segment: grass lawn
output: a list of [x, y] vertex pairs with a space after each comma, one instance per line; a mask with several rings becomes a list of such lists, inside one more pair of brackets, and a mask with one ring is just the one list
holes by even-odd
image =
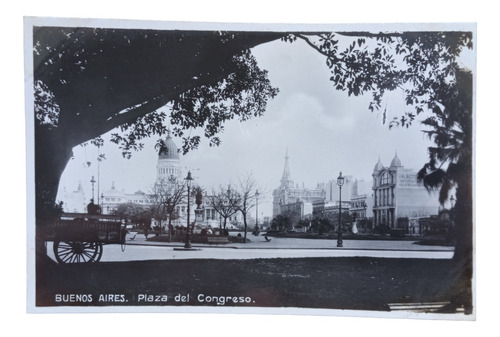
[[387, 303], [402, 302], [428, 302], [449, 301], [454, 291], [463, 287], [458, 281], [459, 272], [454, 270], [452, 260], [428, 259], [397, 259], [389, 258], [347, 257], [343, 258], [303, 258], [240, 260], [173, 260], [103, 263], [72, 265], [41, 264], [37, 273], [36, 300], [37, 306], [57, 306], [61, 305], [82, 306], [155, 305], [207, 305], [318, 308], [388, 311]]

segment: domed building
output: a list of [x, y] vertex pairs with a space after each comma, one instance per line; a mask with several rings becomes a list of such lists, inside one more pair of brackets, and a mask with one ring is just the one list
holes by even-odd
[[[392, 160], [390, 166], [390, 168], [395, 169], [401, 167], [402, 167], [401, 161], [400, 160], [397, 155], [397, 153], [396, 153], [394, 158]], [[379, 161], [380, 163], [380, 158]]]
[[380, 159], [380, 156], [378, 160], [378, 161], [375, 166], [373, 171], [376, 172], [377, 172], [384, 169], [384, 167]]
[[[428, 192], [423, 185], [417, 178], [417, 173], [411, 169], [405, 169], [396, 153], [389, 167], [384, 167], [379, 157], [372, 174], [373, 180], [373, 216], [374, 226], [383, 226], [390, 229], [399, 228], [398, 219], [404, 219], [425, 217], [438, 214], [439, 210], [439, 204], [437, 195]], [[412, 229], [406, 228], [412, 233], [418, 234]]]
[[[181, 164], [178, 148], [172, 138], [169, 131], [166, 138], [160, 142], [160, 146], [158, 150], [158, 156], [156, 166], [156, 179], [152, 178], [152, 185], [156, 183], [169, 184], [177, 182], [183, 182]], [[151, 195], [140, 190], [133, 193], [127, 193], [123, 190], [120, 190], [115, 187], [115, 182], [113, 182], [111, 188], [104, 191], [100, 197], [101, 199], [100, 205], [104, 214], [111, 214], [117, 209], [119, 205], [130, 203], [144, 206], [148, 206], [155, 203]], [[185, 213], [186, 208], [184, 204], [182, 211]], [[179, 206], [179, 212], [182, 208]]]
[[[156, 194], [161, 194], [167, 191], [174, 193], [181, 190], [180, 185], [185, 184], [185, 174], [182, 169], [181, 162], [181, 157], [179, 153], [178, 148], [171, 136], [169, 131], [167, 137], [159, 143], [156, 165], [156, 177], [151, 177], [152, 189], [154, 190], [158, 189], [158, 193], [152, 191], [144, 192], [140, 190], [133, 193], [128, 193], [115, 187], [115, 182], [112, 183], [111, 189], [104, 191], [100, 197], [100, 203], [103, 214], [112, 214], [120, 205], [129, 203], [146, 207], [152, 206], [159, 201], [154, 199]], [[213, 228], [219, 227], [220, 222], [220, 218], [214, 208], [204, 203], [202, 206], [203, 211], [196, 219], [194, 211], [197, 205], [191, 204], [190, 211], [190, 220], [196, 220], [197, 225], [209, 226]], [[175, 207], [175, 220], [172, 222], [174, 226], [185, 226], [186, 224], [188, 207], [186, 201], [182, 199]], [[166, 220], [158, 219], [152, 219], [152, 229], [157, 225], [166, 227]], [[234, 221], [239, 222], [239, 219], [235, 218]]]
[[164, 182], [173, 181], [180, 181], [182, 178], [182, 172], [178, 148], [172, 139], [169, 132], [166, 139], [161, 142], [159, 151], [158, 155], [157, 166], [157, 182], [164, 181]]

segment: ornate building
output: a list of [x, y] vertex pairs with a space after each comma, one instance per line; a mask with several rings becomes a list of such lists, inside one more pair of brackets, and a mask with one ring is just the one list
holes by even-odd
[[[166, 139], [162, 141], [158, 153], [158, 157], [156, 166], [157, 170], [157, 173], [155, 182], [163, 182], [168, 184], [168, 182], [183, 181], [180, 158], [177, 147], [168, 132]], [[146, 206], [150, 205], [154, 202], [149, 194], [140, 190], [133, 193], [127, 193], [123, 190], [119, 190], [115, 188], [115, 182], [113, 182], [110, 190], [104, 191], [100, 197], [102, 210], [104, 214], [110, 214], [121, 204], [131, 203]], [[186, 214], [186, 208], [184, 204], [183, 207], [179, 206], [179, 215]]]
[[422, 184], [417, 179], [417, 173], [411, 169], [404, 168], [396, 153], [389, 167], [385, 167], [379, 159], [373, 170], [373, 214], [374, 226], [380, 225], [395, 229], [397, 226], [397, 219], [402, 218], [410, 218], [421, 217], [438, 214], [439, 210], [438, 196], [429, 193]]
[[353, 184], [353, 191], [351, 199], [351, 204], [350, 213], [355, 216], [358, 220], [371, 218], [372, 214], [373, 202], [373, 196], [372, 185], [374, 184], [368, 181], [360, 180], [356, 179]]
[[174, 180], [181, 181], [182, 177], [182, 172], [179, 154], [178, 149], [176, 145], [172, 139], [169, 132], [166, 139], [162, 142], [160, 147], [159, 152], [157, 163], [157, 181], [170, 181]]
[[[325, 199], [325, 192], [323, 188], [310, 189], [296, 185], [291, 178], [289, 163], [288, 151], [286, 151], [284, 168], [279, 187], [273, 191], [273, 218], [291, 209], [299, 209], [304, 210], [310, 209], [312, 214], [312, 204], [316, 201]], [[297, 203], [308, 204], [308, 207], [296, 207]], [[301, 217], [306, 214], [300, 214]]]
[[68, 193], [67, 189], [64, 187], [62, 190], [60, 198], [63, 202], [62, 206], [64, 212], [75, 213], [80, 213], [85, 210], [90, 199], [86, 198], [81, 182], [79, 182], [77, 189]]
[[[152, 189], [155, 184], [163, 186], [158, 188], [169, 188], [170, 185], [175, 190], [175, 184], [185, 183], [185, 174], [182, 170], [181, 162], [178, 149], [169, 132], [167, 136], [160, 144], [156, 166], [156, 179], [152, 181]], [[115, 187], [114, 181], [110, 190], [104, 191], [100, 197], [100, 204], [104, 214], [112, 214], [120, 204], [134, 203], [146, 207], [154, 204], [154, 200], [152, 191], [144, 192], [140, 190], [134, 193], [128, 193]], [[221, 220], [214, 208], [209, 206], [205, 203], [201, 205], [203, 212], [199, 212], [197, 217], [195, 217], [195, 209], [194, 198], [191, 198], [190, 213], [190, 221], [196, 219], [196, 225], [215, 228], [219, 227]], [[176, 218], [173, 222], [173, 226], [185, 226], [187, 219], [187, 202], [184, 201], [175, 207]], [[240, 220], [236, 214], [228, 222], [229, 227], [239, 224]], [[163, 225], [165, 224], [152, 218], [152, 226], [159, 224]]]

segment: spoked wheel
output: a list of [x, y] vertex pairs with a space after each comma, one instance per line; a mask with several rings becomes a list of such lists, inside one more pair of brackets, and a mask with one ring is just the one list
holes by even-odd
[[54, 254], [58, 262], [63, 264], [72, 263], [84, 263], [97, 262], [101, 259], [103, 250], [101, 242], [70, 241], [55, 241], [53, 247]]

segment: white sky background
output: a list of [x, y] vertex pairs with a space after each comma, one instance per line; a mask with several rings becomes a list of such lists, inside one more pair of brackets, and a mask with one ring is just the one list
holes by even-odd
[[[319, 183], [335, 179], [340, 172], [358, 179], [370, 180], [372, 171], [379, 157], [384, 165], [388, 166], [396, 152], [404, 167], [419, 170], [427, 159], [427, 148], [431, 143], [422, 132], [422, 126], [416, 121], [411, 128], [396, 127], [389, 130], [388, 121], [405, 111], [404, 94], [400, 91], [388, 94], [382, 103], [382, 110], [373, 112], [368, 109], [370, 94], [360, 97], [348, 97], [347, 92], [337, 91], [329, 80], [331, 75], [323, 57], [299, 39], [293, 44], [277, 41], [256, 47], [253, 51], [261, 68], [268, 70], [272, 85], [279, 88], [280, 92], [275, 99], [269, 101], [265, 116], [244, 122], [229, 121], [221, 135], [222, 143], [219, 147], [209, 147], [207, 139], [203, 139], [200, 148], [180, 157], [185, 176], [190, 169], [197, 182], [208, 190], [221, 184], [236, 183], [251, 173], [260, 188], [259, 213], [272, 216], [272, 190], [278, 187], [283, 172], [285, 152], [288, 148], [290, 170], [293, 182], [312, 189]], [[74, 159], [70, 161], [61, 180], [60, 188], [65, 188], [69, 191], [75, 190], [81, 180], [88, 200], [92, 196], [90, 177], [100, 178], [100, 183], [94, 185], [96, 195], [108, 190], [114, 182], [117, 189], [132, 193], [138, 190], [149, 191], [156, 177], [157, 154], [154, 148], [156, 137], [145, 141], [146, 147], [141, 152], [134, 152], [131, 159], [123, 159], [117, 145], [108, 142], [100, 150], [107, 158], [100, 163], [98, 175], [97, 161], [98, 149], [92, 146], [83, 147], [79, 146], [74, 149]], [[382, 123], [382, 111], [387, 106], [387, 124]], [[183, 142], [179, 139], [174, 139], [179, 148]], [[92, 162], [89, 168], [86, 162]]]

